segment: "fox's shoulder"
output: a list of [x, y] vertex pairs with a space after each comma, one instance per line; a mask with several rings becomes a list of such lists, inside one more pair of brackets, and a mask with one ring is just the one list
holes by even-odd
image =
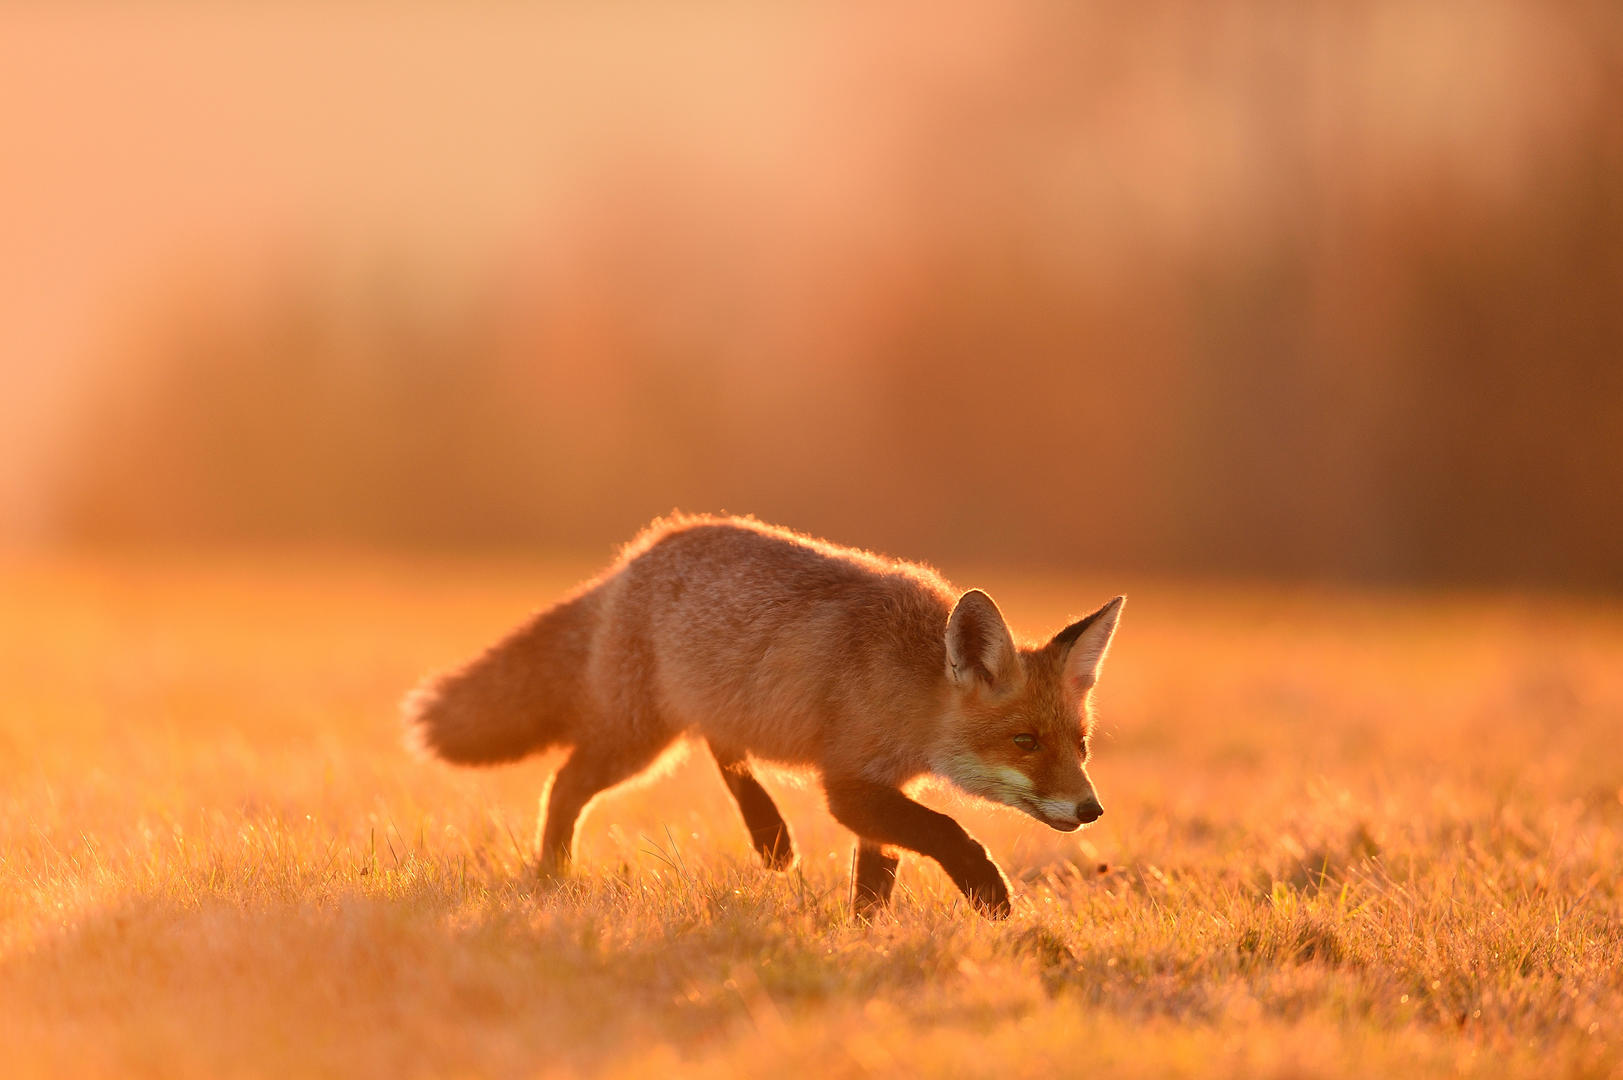
[[737, 544], [756, 546], [793, 546], [835, 557], [861, 556], [876, 560], [884, 558], [859, 549], [845, 547], [787, 527], [767, 523], [750, 516], [674, 513], [655, 519], [625, 546], [622, 553], [632, 557], [655, 546], [677, 540], [687, 544], [722, 546]]
[[674, 513], [654, 520], [621, 549], [620, 565], [639, 559], [659, 548], [660, 554], [676, 559], [714, 557], [737, 563], [755, 563], [768, 571], [777, 566], [785, 571], [815, 565], [827, 572], [865, 577], [900, 579], [944, 596], [954, 594], [951, 586], [937, 571], [926, 565], [836, 543], [785, 527], [766, 523], [752, 517]]
[[786, 538], [799, 536], [790, 530], [761, 522], [752, 517], [675, 511], [654, 519], [621, 548], [621, 559], [630, 559], [658, 545], [679, 537], [688, 541], [709, 539], [713, 541], [725, 536], [746, 533], [766, 535], [773, 534]]

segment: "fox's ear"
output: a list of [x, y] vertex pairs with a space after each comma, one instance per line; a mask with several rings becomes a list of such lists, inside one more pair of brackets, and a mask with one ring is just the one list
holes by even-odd
[[999, 610], [988, 594], [973, 588], [958, 599], [949, 617], [946, 633], [946, 651], [952, 678], [964, 686], [977, 679], [989, 688], [1002, 688], [1018, 669], [1018, 658], [1012, 636]]
[[1056, 634], [1049, 647], [1064, 650], [1064, 677], [1067, 688], [1080, 692], [1090, 689], [1097, 682], [1098, 674], [1115, 632], [1125, 597], [1118, 596], [1097, 611], [1072, 624]]

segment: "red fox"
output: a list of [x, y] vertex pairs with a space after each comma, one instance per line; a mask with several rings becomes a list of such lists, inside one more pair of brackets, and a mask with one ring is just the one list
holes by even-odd
[[423, 749], [456, 764], [494, 764], [554, 748], [570, 748], [546, 795], [539, 856], [542, 872], [559, 873], [568, 867], [578, 821], [595, 796], [645, 770], [684, 734], [696, 734], [709, 746], [765, 866], [786, 871], [796, 859], [789, 828], [749, 765], [752, 759], [817, 771], [833, 817], [857, 834], [850, 903], [866, 919], [888, 903], [903, 849], [934, 858], [979, 912], [1000, 919], [1011, 912], [1007, 880], [984, 848], [951, 818], [911, 800], [905, 790], [933, 773], [969, 793], [1016, 808], [1059, 831], [1072, 831], [1101, 817], [1103, 809], [1087, 770], [1091, 694], [1125, 600], [1119, 596], [1040, 645], [1017, 645], [996, 604], [980, 589], [959, 593], [930, 568], [838, 546], [748, 519], [674, 516], [654, 522], [626, 547], [609, 568], [465, 665], [422, 684], [403, 704], [407, 723]]

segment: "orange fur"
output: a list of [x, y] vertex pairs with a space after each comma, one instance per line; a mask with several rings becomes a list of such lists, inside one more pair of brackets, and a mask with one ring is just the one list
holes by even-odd
[[929, 568], [838, 546], [747, 519], [679, 516], [656, 521], [625, 548], [611, 567], [461, 668], [432, 680], [406, 698], [406, 719], [421, 747], [448, 760], [472, 764], [504, 762], [552, 747], [572, 748], [550, 789], [541, 844], [542, 867], [557, 871], [568, 863], [577, 821], [595, 795], [646, 770], [683, 734], [706, 740], [768, 866], [782, 869], [794, 860], [788, 828], [749, 768], [750, 758], [817, 770], [835, 816], [860, 836], [853, 899], [863, 914], [886, 902], [900, 847], [936, 858], [979, 910], [998, 917], [1009, 910], [1007, 883], [984, 849], [951, 820], [908, 799], [900, 789], [925, 775], [943, 776], [967, 791], [1023, 810], [1056, 828], [1072, 829], [1102, 812], [1084, 764], [1090, 689], [1115, 628], [1121, 597], [1042, 645], [1017, 645], [992, 599], [977, 589], [961, 595]]

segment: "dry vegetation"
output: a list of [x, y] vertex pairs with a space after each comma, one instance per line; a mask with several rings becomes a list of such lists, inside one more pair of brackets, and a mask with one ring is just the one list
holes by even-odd
[[[1019, 884], [1016, 916], [1004, 925], [974, 919], [935, 868], [908, 863], [893, 918], [853, 926], [843, 903], [849, 843], [806, 787], [776, 784], [805, 854], [799, 873], [773, 878], [752, 865], [741, 825], [706, 760], [600, 803], [583, 831], [579, 880], [544, 890], [524, 872], [536, 799], [550, 762], [473, 774], [414, 760], [399, 748], [392, 705], [424, 669], [455, 660], [566, 583], [559, 570], [292, 560], [277, 564], [12, 567], [0, 572], [0, 678], [0, 1035], [9, 1076], [763, 1075], [787, 1062], [812, 1075], [1420, 1075], [1615, 1075], [1623, 1070], [1623, 807], [1617, 736], [1623, 729], [1623, 623], [1614, 607], [1520, 600], [1138, 586], [1106, 679], [1096, 773], [1109, 813], [1078, 840], [1006, 811], [958, 805]], [[1041, 583], [986, 576], [1016, 624], [1036, 634], [1114, 590], [1118, 583]]]

